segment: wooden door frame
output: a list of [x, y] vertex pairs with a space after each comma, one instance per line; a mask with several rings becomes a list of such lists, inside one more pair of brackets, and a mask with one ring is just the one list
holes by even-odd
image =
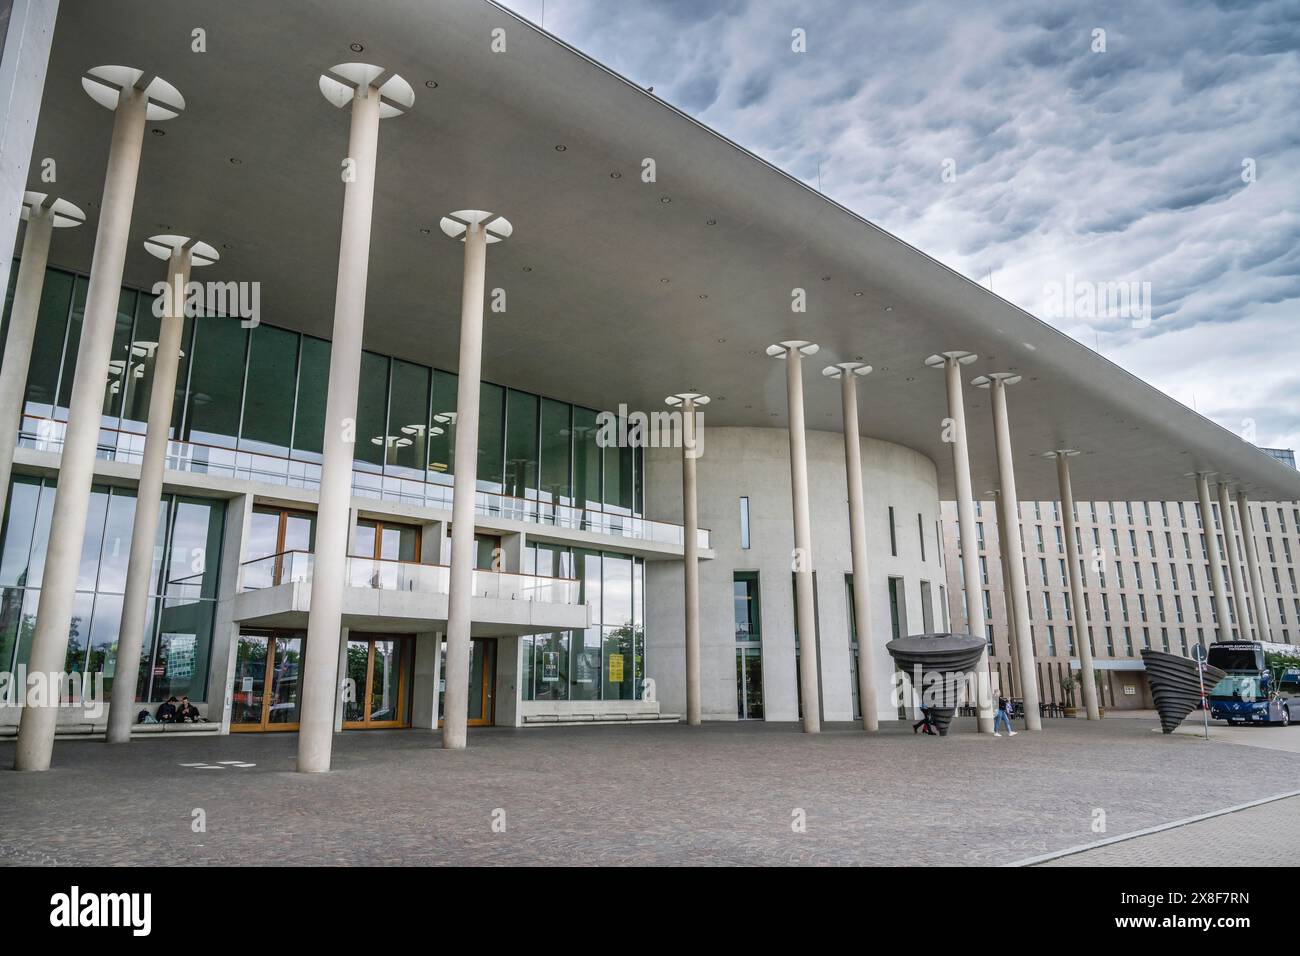
[[[364, 524], [372, 525], [374, 534], [373, 539], [371, 560], [394, 560], [406, 563], [422, 563], [422, 535], [423, 526], [409, 522], [391, 521], [380, 518], [358, 517], [357, 522], [358, 529]], [[415, 532], [415, 549], [414, 558], [407, 562], [402, 559], [385, 559], [380, 556], [382, 537], [384, 527], [410, 529]], [[355, 537], [349, 545], [350, 552], [355, 541]]]
[[[402, 729], [410, 726], [410, 710], [408, 698], [408, 670], [413, 668], [415, 636], [410, 634], [380, 634], [369, 632], [349, 633], [347, 641], [365, 641], [369, 644], [363, 717], [361, 721], [343, 721], [342, 728], [348, 730], [391, 729]], [[397, 703], [399, 716], [396, 720], [374, 722], [370, 720], [376, 641], [395, 641], [400, 648], [399, 654]]]
[[[496, 696], [490, 690], [495, 684], [497, 661], [497, 638], [493, 637], [486, 638], [472, 638], [470, 642], [483, 642], [487, 654], [486, 646], [490, 643], [491, 647], [490, 656], [490, 667], [485, 667], [481, 691], [481, 711], [485, 716], [477, 719], [467, 718], [467, 726], [473, 727], [494, 725], [495, 716]], [[438, 728], [444, 727], [444, 719], [439, 715], [438, 722]], [[442, 678], [445, 683], [445, 673]], [[438, 653], [441, 655], [441, 646]]]
[[237, 643], [243, 636], [265, 638], [267, 642], [267, 655], [264, 667], [261, 714], [260, 723], [230, 723], [230, 733], [297, 732], [300, 728], [300, 720], [290, 723], [276, 724], [269, 723], [270, 693], [269, 681], [278, 655], [277, 644], [281, 639], [298, 638], [302, 643], [302, 653], [305, 657], [306, 643], [306, 632], [294, 630], [272, 630], [263, 632], [250, 628], [246, 633], [242, 631], [236, 638]]

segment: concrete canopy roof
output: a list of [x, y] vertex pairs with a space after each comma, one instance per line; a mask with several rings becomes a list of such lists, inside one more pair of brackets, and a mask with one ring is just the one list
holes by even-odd
[[[951, 451], [940, 437], [946, 406], [942, 374], [922, 365], [931, 353], [965, 349], [979, 354], [962, 377], [1012, 369], [1024, 377], [1008, 394], [1020, 497], [1055, 498], [1055, 467], [1040, 454], [1061, 446], [1081, 449], [1071, 468], [1079, 500], [1191, 499], [1193, 470], [1225, 474], [1257, 499], [1300, 499], [1299, 474], [1009, 303], [924, 255], [487, 0], [306, 0], [272, 4], [257, 0], [105, 0], [61, 5], [32, 165], [34, 183], [44, 156], [57, 160], [58, 191], [97, 219], [112, 121], [80, 88], [83, 72], [102, 63], [133, 66], [165, 78], [185, 96], [186, 112], [146, 134], [126, 275], [127, 284], [147, 287], [162, 276], [140, 242], [157, 231], [199, 234], [215, 243], [223, 258], [202, 279], [260, 280], [263, 321], [330, 337], [348, 117], [321, 98], [317, 77], [337, 62], [371, 62], [403, 76], [417, 92], [412, 110], [381, 124], [365, 347], [452, 370], [456, 367], [462, 246], [442, 237], [437, 223], [449, 211], [476, 207], [508, 216], [515, 236], [489, 251], [489, 287], [507, 290], [508, 312], [488, 315], [483, 366], [485, 378], [600, 408], [661, 409], [664, 394], [690, 389], [711, 394], [705, 425], [785, 426], [784, 366], [763, 354], [769, 343], [797, 337], [821, 344], [804, 375], [809, 428], [840, 429], [839, 386], [819, 376], [822, 365], [861, 359], [876, 368], [859, 386], [862, 433], [919, 449], [937, 462], [943, 496], [952, 497]], [[975, 495], [997, 484], [988, 394], [968, 386], [966, 393]], [[94, 229], [58, 236], [50, 262], [79, 270], [90, 268]], [[791, 289], [807, 289], [807, 313], [791, 312]], [[649, 156], [657, 162], [657, 183], [642, 183], [641, 162]], [[207, 53], [192, 52], [191, 30], [206, 32]], [[505, 30], [506, 52], [493, 53], [494, 28]]]

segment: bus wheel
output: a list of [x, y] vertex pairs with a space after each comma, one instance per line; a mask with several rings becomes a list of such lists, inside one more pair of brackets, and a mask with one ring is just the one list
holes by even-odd
[[1230, 726], [1235, 726], [1239, 723], [1236, 719], [1227, 719], [1227, 724]]
[[1290, 717], [1289, 708], [1283, 707], [1281, 711], [1281, 726], [1285, 727], [1290, 724]]

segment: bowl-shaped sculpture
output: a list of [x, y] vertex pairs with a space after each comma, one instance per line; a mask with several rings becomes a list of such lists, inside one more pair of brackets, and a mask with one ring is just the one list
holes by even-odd
[[970, 676], [974, 671], [986, 644], [983, 639], [968, 634], [935, 633], [906, 636], [889, 642], [886, 647], [894, 661], [896, 669], [907, 674], [914, 688], [930, 711], [931, 722], [941, 736], [946, 736], [953, 716], [965, 698]]
[[[1197, 661], [1174, 654], [1144, 648], [1141, 653], [1163, 732], [1169, 734], [1195, 709], [1201, 698], [1201, 681]], [[1206, 693], [1225, 676], [1225, 672], [1208, 664], [1204, 671], [1204, 688]]]

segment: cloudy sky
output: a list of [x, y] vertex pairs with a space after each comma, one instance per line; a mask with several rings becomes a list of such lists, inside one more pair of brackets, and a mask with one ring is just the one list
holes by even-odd
[[[875, 223], [999, 293], [1231, 429], [1263, 445], [1300, 448], [1300, 0], [968, 3], [815, 0], [544, 0], [544, 27], [810, 185]], [[1078, 294], [1123, 282], [1140, 306], [1149, 287], [1150, 316], [1088, 315]], [[508, 6], [535, 22], [543, 17], [543, 0], [506, 0]], [[806, 53], [792, 51], [796, 29], [806, 37]]]

